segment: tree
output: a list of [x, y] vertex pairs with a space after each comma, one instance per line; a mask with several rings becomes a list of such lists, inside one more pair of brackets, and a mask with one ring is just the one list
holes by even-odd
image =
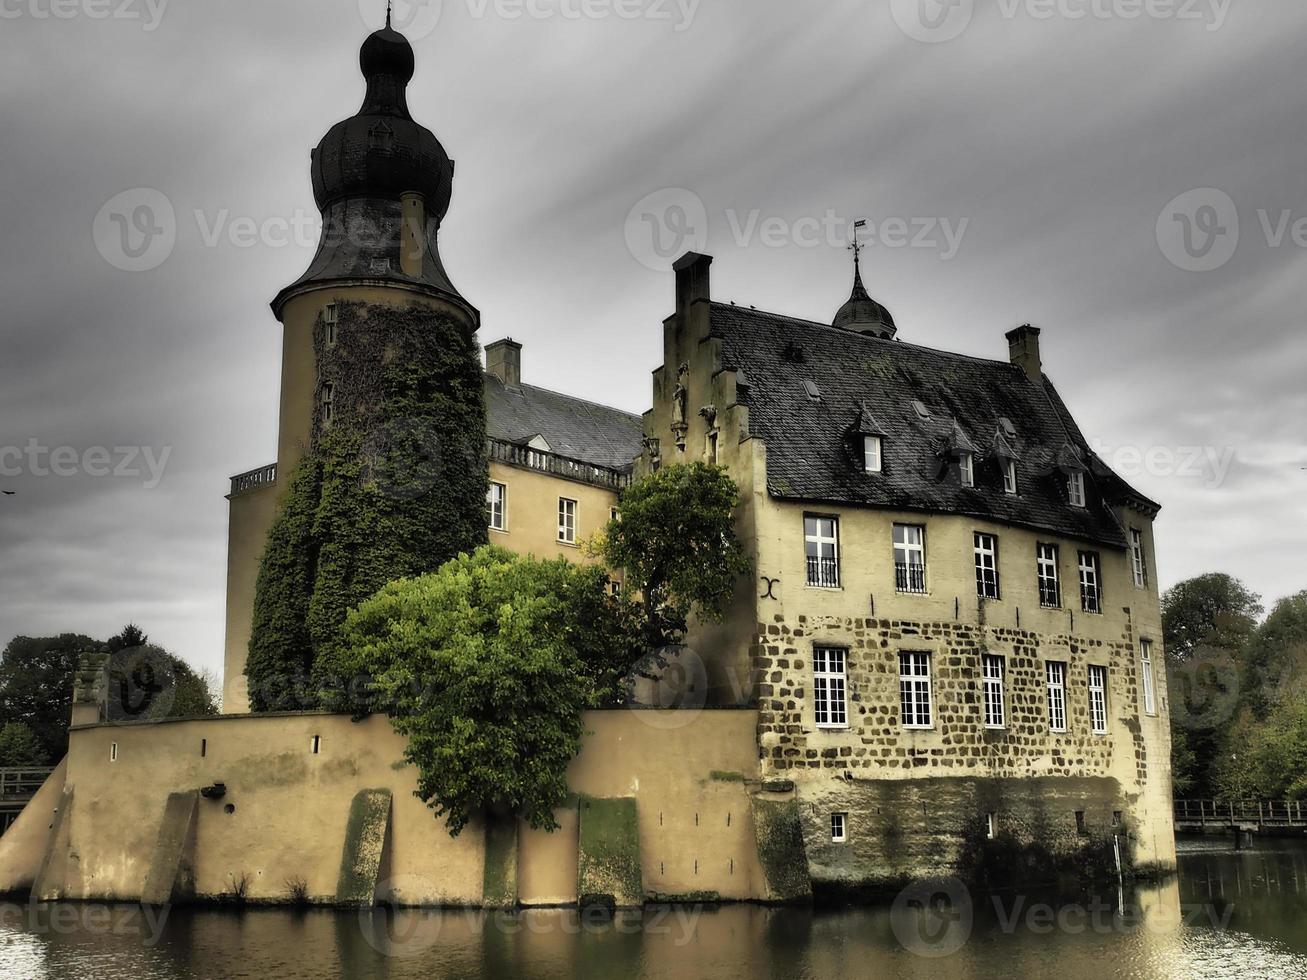
[[21, 722], [6, 722], [0, 730], [0, 767], [11, 767], [20, 768], [45, 766], [49, 762], [49, 757], [36, 733], [27, 725]]
[[477, 813], [511, 810], [538, 828], [556, 829], [553, 812], [567, 797], [566, 768], [579, 749], [583, 732], [582, 711], [598, 704], [624, 661], [630, 662], [631, 611], [619, 597], [606, 596], [603, 570], [578, 566], [563, 559], [544, 561], [485, 545], [471, 555], [460, 555], [435, 573], [391, 583], [348, 615], [334, 667], [345, 675], [371, 678], [366, 710], [386, 711], [396, 732], [407, 738], [406, 759], [418, 768], [418, 796], [446, 819], [451, 835], [457, 835]]
[[1178, 663], [1189, 660], [1203, 647], [1235, 651], [1242, 650], [1252, 633], [1263, 611], [1260, 596], [1250, 591], [1238, 580], [1225, 573], [1209, 573], [1181, 582], [1164, 593], [1161, 600], [1164, 639], [1167, 655]]
[[679, 641], [692, 614], [710, 621], [719, 620], [732, 596], [739, 577], [749, 572], [751, 564], [735, 533], [734, 512], [739, 500], [739, 488], [722, 468], [702, 463], [664, 467], [624, 489], [620, 499], [620, 519], [610, 522], [595, 548], [611, 567], [625, 569], [627, 587], [643, 596], [646, 643], [651, 651]]
[[1247, 678], [1245, 685], [1248, 703], [1258, 718], [1266, 719], [1277, 703], [1302, 691], [1307, 681], [1307, 591], [1278, 600], [1266, 619], [1255, 631], [1248, 642], [1246, 652]]
[[105, 646], [108, 652], [112, 654], [125, 649], [143, 647], [148, 643], [148, 636], [134, 624], [129, 623], [120, 633], [106, 641]]
[[67, 633], [58, 636], [39, 638], [19, 636], [11, 640], [0, 654], [0, 722], [21, 722], [35, 734], [47, 759], [59, 759], [67, 752], [67, 732], [70, 722], [72, 694], [78, 658], [82, 652], [99, 648], [100, 642], [86, 635]]
[[315, 421], [307, 454], [289, 478], [289, 488], [270, 532], [258, 575], [246, 672], [252, 707], [257, 711], [319, 707], [316, 695], [327, 687], [321, 671], [334, 661], [347, 613], [391, 581], [432, 572], [449, 560], [486, 542], [484, 503], [488, 486], [484, 441], [483, 379], [475, 339], [462, 325], [429, 311], [338, 303], [339, 342], [326, 346], [321, 321], [315, 338], [321, 383], [332, 385], [334, 413], [329, 425]]

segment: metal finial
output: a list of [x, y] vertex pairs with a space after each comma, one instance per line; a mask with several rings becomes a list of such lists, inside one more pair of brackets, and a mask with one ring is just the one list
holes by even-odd
[[391, 30], [391, 21], [393, 0], [388, 0], [387, 4], [386, 21], [386, 28]]

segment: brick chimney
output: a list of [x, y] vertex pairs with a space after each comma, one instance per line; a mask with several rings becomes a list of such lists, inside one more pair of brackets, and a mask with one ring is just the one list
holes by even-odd
[[673, 264], [676, 277], [676, 301], [678, 314], [685, 315], [695, 301], [711, 299], [709, 270], [713, 261], [713, 257], [693, 252], [688, 252]]
[[1040, 348], [1040, 329], [1027, 324], [1006, 333], [1006, 337], [1009, 343], [1009, 352], [1011, 363], [1021, 367], [1031, 381], [1040, 382], [1043, 376]]
[[505, 386], [515, 388], [521, 385], [521, 352], [523, 345], [508, 337], [490, 344], [486, 346], [487, 372], [500, 380]]

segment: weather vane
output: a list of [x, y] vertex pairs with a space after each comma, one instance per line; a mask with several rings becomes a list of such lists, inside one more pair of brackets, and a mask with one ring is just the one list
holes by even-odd
[[860, 255], [862, 250], [867, 246], [858, 239], [857, 234], [858, 230], [865, 227], [868, 223], [866, 219], [860, 219], [854, 222], [853, 228], [852, 241], [848, 249], [853, 252], [855, 257], [855, 270], [860, 269]]

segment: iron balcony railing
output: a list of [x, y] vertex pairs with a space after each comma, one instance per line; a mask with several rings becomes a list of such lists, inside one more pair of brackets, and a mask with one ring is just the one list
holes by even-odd
[[487, 439], [487, 453], [491, 461], [541, 472], [561, 478], [619, 491], [631, 482], [631, 474], [627, 472], [504, 441]]
[[254, 470], [232, 477], [230, 495], [234, 496], [264, 487], [275, 483], [277, 478], [277, 463], [272, 463]]
[[896, 591], [907, 593], [926, 593], [926, 570], [923, 564], [896, 562]]
[[839, 577], [839, 567], [837, 558], [817, 557], [807, 557], [807, 582], [808, 586], [824, 588], [838, 588], [840, 584]]

